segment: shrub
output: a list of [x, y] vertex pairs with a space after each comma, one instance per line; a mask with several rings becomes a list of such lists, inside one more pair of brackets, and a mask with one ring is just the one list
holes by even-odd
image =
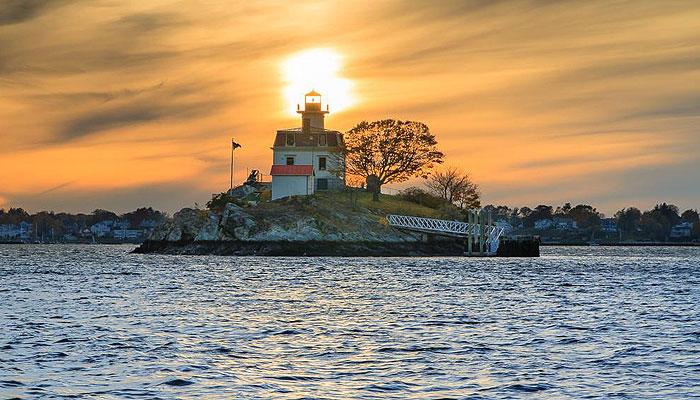
[[442, 198], [433, 195], [429, 193], [422, 189], [414, 187], [410, 187], [402, 191], [397, 197], [402, 200], [407, 201], [431, 208], [437, 210], [450, 205], [447, 201]]

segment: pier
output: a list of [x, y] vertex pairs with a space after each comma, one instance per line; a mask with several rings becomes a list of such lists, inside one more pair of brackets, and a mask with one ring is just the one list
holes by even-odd
[[467, 222], [400, 215], [387, 215], [387, 220], [392, 227], [418, 232], [443, 236], [464, 238], [466, 242], [466, 256], [492, 256], [497, 254], [501, 236], [503, 229], [498, 227], [493, 223], [491, 215], [483, 213], [479, 210], [469, 210], [467, 216]]

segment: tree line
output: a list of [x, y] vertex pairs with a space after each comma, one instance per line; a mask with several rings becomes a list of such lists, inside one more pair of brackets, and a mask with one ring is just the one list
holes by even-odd
[[122, 221], [128, 223], [129, 227], [137, 228], [145, 221], [159, 222], [166, 218], [166, 214], [151, 207], [142, 207], [130, 212], [119, 214], [108, 210], [98, 209], [89, 214], [80, 213], [72, 214], [63, 212], [43, 211], [31, 214], [21, 208], [0, 209], [0, 225], [18, 225], [23, 222], [32, 223], [32, 233], [34, 238], [61, 238], [65, 235], [76, 235], [94, 224], [105, 221]]
[[[436, 138], [425, 123], [387, 119], [372, 122], [362, 121], [344, 134], [345, 142], [339, 154], [341, 173], [348, 174], [350, 182], [355, 177], [361, 178], [362, 186], [373, 192], [377, 201], [382, 186], [389, 183], [399, 183], [421, 176], [424, 180], [423, 185], [403, 190], [399, 195], [406, 200], [442, 210], [445, 217], [456, 219], [466, 215], [465, 210], [480, 207], [480, 193], [478, 185], [473, 182], [467, 174], [454, 167], [440, 169], [435, 168], [444, 162], [444, 153], [438, 149]], [[621, 240], [643, 240], [668, 241], [673, 227], [684, 222], [692, 225], [692, 235], [700, 239], [700, 224], [697, 210], [689, 209], [682, 212], [673, 204], [659, 203], [653, 209], [642, 211], [635, 207], [624, 208], [616, 212], [613, 217]], [[576, 230], [592, 234], [601, 231], [604, 215], [591, 205], [567, 203], [559, 207], [540, 205], [534, 208], [487, 205], [484, 210], [491, 213], [494, 219], [505, 221], [517, 228], [532, 229], [539, 220], [568, 219], [576, 221]]]
[[[669, 241], [673, 227], [684, 222], [692, 226], [691, 237], [700, 238], [700, 217], [697, 209], [688, 209], [682, 212], [676, 205], [665, 203], [656, 204], [652, 209], [643, 211], [635, 207], [630, 207], [619, 210], [612, 216], [619, 239], [626, 241], [648, 240], [655, 241]], [[537, 221], [564, 218], [575, 221], [578, 230], [592, 234], [603, 230], [602, 222], [606, 216], [589, 204], [580, 204], [573, 207], [570, 202], [556, 208], [550, 205], [539, 205], [533, 209], [526, 207], [515, 207], [488, 205], [484, 207], [484, 211], [491, 213], [495, 219], [505, 221], [517, 228], [534, 228]]]

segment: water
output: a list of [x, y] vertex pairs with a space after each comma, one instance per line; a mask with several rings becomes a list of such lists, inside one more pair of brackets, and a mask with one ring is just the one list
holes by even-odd
[[0, 397], [169, 398], [500, 398], [700, 398], [700, 248], [544, 248], [540, 259], [390, 258], [243, 258], [132, 255], [126, 246], [5, 246], [0, 247]]

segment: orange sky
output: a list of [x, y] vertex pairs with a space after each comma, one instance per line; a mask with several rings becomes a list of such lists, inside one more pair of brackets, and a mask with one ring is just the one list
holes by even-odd
[[[448, 163], [469, 171], [482, 188], [485, 203], [513, 205], [561, 204], [566, 201], [592, 203], [609, 214], [623, 206], [651, 207], [655, 202], [671, 201], [683, 208], [700, 208], [700, 3], [693, 1], [597, 1], [593, 2], [473, 1], [347, 2], [56, 0], [12, 0], [0, 13], [0, 207], [21, 206], [34, 211], [42, 209], [88, 212], [97, 207], [125, 211], [145, 204], [170, 211], [197, 203], [204, 204], [211, 194], [228, 188], [228, 140], [233, 134], [244, 147], [237, 151], [238, 181], [248, 167], [269, 171], [274, 130], [299, 125], [285, 98], [284, 62], [301, 51], [327, 48], [342, 56], [338, 75], [351, 84], [354, 106], [329, 114], [326, 127], [345, 131], [359, 121], [390, 117], [424, 121], [436, 135]], [[420, 181], [388, 187], [400, 188]]]

